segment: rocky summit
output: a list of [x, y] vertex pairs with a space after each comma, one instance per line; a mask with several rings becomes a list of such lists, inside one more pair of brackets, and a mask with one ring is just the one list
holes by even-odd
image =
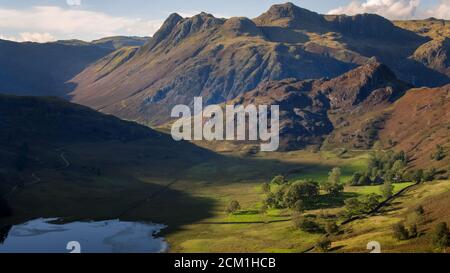
[[223, 19], [204, 12], [188, 19], [176, 14], [171, 14], [157, 33], [143, 46], [136, 51], [128, 50], [119, 54], [115, 52], [93, 64], [71, 80], [71, 84], [75, 87], [71, 95], [73, 101], [128, 119], [151, 125], [160, 125], [168, 121], [170, 108], [178, 104], [191, 104], [193, 96], [202, 96], [207, 104], [215, 104], [231, 100], [254, 89], [262, 83], [292, 78], [299, 80], [333, 78], [364, 64], [373, 57], [388, 66], [398, 78], [415, 86], [439, 86], [450, 82], [448, 75], [442, 73], [447, 63], [430, 60], [431, 64], [416, 56], [417, 50], [430, 42], [430, 38], [396, 26], [390, 21], [378, 15], [366, 14], [353, 16], [337, 15], [322, 15], [288, 3], [274, 6], [256, 19], [238, 18]]

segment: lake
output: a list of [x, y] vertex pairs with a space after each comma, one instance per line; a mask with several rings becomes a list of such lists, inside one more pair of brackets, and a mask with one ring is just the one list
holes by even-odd
[[75, 222], [63, 224], [58, 224], [56, 219], [37, 219], [22, 224], [13, 226], [9, 229], [0, 234], [0, 253], [68, 253], [72, 252], [91, 253], [159, 253], [167, 251], [168, 245], [163, 238], [156, 235], [167, 226], [159, 224], [135, 222], [126, 222], [117, 220], [113, 220], [94, 222]]

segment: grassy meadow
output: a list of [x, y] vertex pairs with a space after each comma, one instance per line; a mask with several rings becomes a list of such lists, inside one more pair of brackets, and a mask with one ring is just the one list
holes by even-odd
[[[129, 143], [113, 143], [102, 145], [88, 143], [54, 148], [41, 151], [43, 164], [35, 173], [43, 181], [23, 188], [14, 194], [10, 201], [17, 215], [0, 224], [14, 224], [39, 217], [60, 217], [66, 221], [118, 219], [134, 221], [149, 221], [168, 225], [162, 234], [170, 245], [170, 252], [303, 252], [311, 248], [324, 235], [305, 232], [295, 228], [292, 223], [292, 212], [287, 209], [276, 209], [262, 210], [264, 197], [262, 184], [281, 174], [289, 180], [312, 179], [321, 183], [325, 182], [331, 169], [339, 166], [342, 171], [342, 182], [346, 182], [354, 172], [365, 170], [369, 158], [367, 151], [352, 151], [341, 157], [338, 152], [317, 152], [303, 151], [284, 153], [271, 153], [248, 156], [231, 153], [216, 154], [196, 146], [174, 145], [170, 156], [157, 149], [166, 149], [167, 145], [152, 140]], [[335, 214], [342, 210], [345, 199], [380, 192], [380, 186], [346, 187], [341, 197], [331, 199], [323, 192], [316, 206], [304, 212], [319, 219], [328, 214]], [[231, 215], [225, 212], [231, 200], [239, 201], [242, 209]], [[61, 169], [62, 163], [59, 154], [63, 150], [71, 166]], [[364, 243], [355, 239], [350, 250], [364, 249]], [[412, 183], [395, 184], [396, 193]], [[179, 161], [179, 157], [188, 155], [189, 161]], [[346, 244], [345, 237], [341, 241]]]

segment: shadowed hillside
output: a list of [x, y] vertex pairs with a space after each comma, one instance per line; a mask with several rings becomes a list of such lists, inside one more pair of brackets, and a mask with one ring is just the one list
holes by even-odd
[[[173, 231], [179, 223], [187, 223], [208, 216], [212, 201], [207, 198], [197, 198], [169, 187], [175, 182], [183, 177], [183, 173], [194, 165], [207, 160], [219, 159], [216, 155], [186, 142], [174, 142], [170, 136], [155, 131], [147, 127], [100, 113], [84, 106], [73, 104], [58, 98], [42, 97], [22, 97], [7, 95], [0, 95], [0, 219], [0, 229], [4, 223], [18, 222], [41, 217], [60, 217], [66, 219], [135, 219], [133, 212], [146, 204], [164, 206], [164, 210], [157, 208], [147, 209], [145, 215], [139, 215], [138, 220], [160, 221], [169, 224]], [[152, 201], [161, 194], [166, 201]], [[172, 217], [179, 212], [183, 216]]]
[[55, 96], [66, 97], [68, 93], [72, 90], [74, 86], [66, 83], [72, 78], [83, 70], [88, 66], [117, 49], [130, 46], [142, 46], [149, 38], [131, 37], [109, 37], [88, 43], [80, 40], [71, 40], [40, 44], [38, 43], [18, 43], [4, 40], [0, 40], [0, 93], [19, 95], [50, 96]]

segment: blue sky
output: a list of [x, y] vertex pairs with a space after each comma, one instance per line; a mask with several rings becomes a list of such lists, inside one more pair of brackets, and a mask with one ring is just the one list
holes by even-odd
[[[176, 12], [186, 17], [204, 11], [211, 13], [219, 17], [243, 16], [250, 17], [255, 17], [267, 10], [271, 5], [285, 2], [283, 1], [261, 0], [190, 0], [76, 0], [23, 0], [19, 1], [5, 0], [0, 0], [0, 38], [21, 41], [33, 41], [42, 42], [59, 39], [76, 39], [90, 40], [113, 35], [127, 35], [150, 36], [156, 31], [166, 17], [172, 12]], [[377, 13], [392, 19], [404, 19], [428, 17], [432, 16], [439, 17], [450, 16], [450, 0], [297, 0], [292, 2], [297, 5], [321, 13], [340, 13], [353, 14], [365, 12]]]

